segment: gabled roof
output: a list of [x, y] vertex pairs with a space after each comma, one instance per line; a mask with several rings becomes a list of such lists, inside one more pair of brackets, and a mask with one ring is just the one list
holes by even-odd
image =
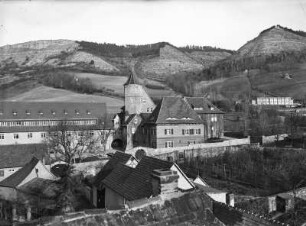
[[220, 114], [224, 113], [215, 106], [207, 99], [203, 97], [186, 97], [184, 98], [191, 107], [198, 113], [205, 113], [209, 114], [210, 113]]
[[[168, 169], [168, 170], [172, 167], [173, 163], [171, 162], [165, 161], [152, 157], [144, 156], [135, 168], [127, 168], [127, 166], [123, 166], [121, 165], [112, 172], [103, 180], [103, 184], [113, 190], [117, 193], [129, 200], [135, 200], [149, 197], [152, 195], [151, 174], [153, 170], [158, 169]], [[118, 178], [122, 179], [121, 183]], [[120, 174], [123, 173], [124, 177]]]
[[85, 119], [100, 118], [106, 116], [107, 109], [106, 109], [106, 103], [75, 102], [32, 102], [10, 101], [2, 101], [0, 104], [0, 120], [15, 120], [48, 119]]
[[146, 121], [149, 123], [164, 124], [202, 124], [202, 120], [186, 101], [184, 101], [184, 99], [180, 97], [164, 97], [161, 102], [157, 106], [152, 113], [150, 118]]
[[132, 84], [137, 84], [135, 76], [133, 73], [131, 73], [128, 79], [124, 85], [124, 86]]
[[94, 182], [93, 184], [98, 187], [100, 187], [102, 183], [102, 182], [113, 170], [119, 164], [124, 164], [134, 156], [130, 155], [123, 152], [118, 151], [114, 153], [111, 158], [104, 166], [101, 170], [95, 177]]
[[34, 157], [42, 161], [46, 156], [47, 158], [47, 145], [43, 144], [25, 144], [23, 145], [0, 145], [0, 169], [7, 168], [23, 167], [26, 163], [27, 163]]
[[30, 162], [29, 162], [16, 172], [0, 182], [0, 186], [16, 188], [31, 172], [37, 164], [39, 161], [37, 158], [33, 157]]

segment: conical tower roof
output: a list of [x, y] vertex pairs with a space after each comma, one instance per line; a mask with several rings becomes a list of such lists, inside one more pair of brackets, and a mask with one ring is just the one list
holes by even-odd
[[124, 85], [124, 86], [132, 84], [137, 84], [136, 81], [136, 79], [133, 73], [131, 73], [128, 79]]

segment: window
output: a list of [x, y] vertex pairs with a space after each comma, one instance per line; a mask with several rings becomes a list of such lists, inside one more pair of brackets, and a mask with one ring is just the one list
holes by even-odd
[[173, 147], [173, 141], [166, 141], [165, 146], [166, 148], [171, 147]]
[[190, 134], [193, 135], [194, 133], [194, 129], [190, 129]]
[[132, 134], [135, 134], [136, 130], [135, 127], [132, 127]]
[[19, 139], [19, 134], [14, 134], [14, 139]]
[[150, 108], [147, 108], [147, 112], [150, 112]]
[[182, 129], [182, 135], [185, 135], [185, 129]]
[[33, 134], [32, 133], [28, 133], [28, 135], [27, 135], [30, 140], [33, 136]]
[[4, 137], [4, 134], [0, 134], [0, 141], [2, 139], [3, 141]]
[[46, 137], [46, 133], [41, 133], [41, 138], [45, 138]]
[[164, 132], [165, 130], [165, 135], [168, 135], [173, 134], [173, 129], [165, 129]]
[[196, 129], [196, 134], [201, 134], [201, 129]]

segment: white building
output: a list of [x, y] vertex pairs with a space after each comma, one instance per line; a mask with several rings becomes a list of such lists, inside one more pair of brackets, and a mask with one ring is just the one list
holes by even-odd
[[266, 105], [283, 106], [292, 106], [294, 105], [293, 100], [291, 97], [257, 97], [257, 99], [256, 100], [252, 100], [252, 105]]
[[85, 131], [83, 130], [91, 131], [93, 135], [97, 134], [106, 129], [105, 121], [107, 112], [105, 103], [84, 103], [72, 102], [68, 103], [60, 102], [0, 102], [0, 145], [27, 144], [35, 144], [44, 142], [49, 131], [53, 128], [64, 122], [69, 126], [74, 128], [74, 131]]

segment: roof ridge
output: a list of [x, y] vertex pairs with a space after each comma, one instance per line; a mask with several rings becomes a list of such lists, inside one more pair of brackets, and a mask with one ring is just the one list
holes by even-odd
[[14, 173], [0, 182], [0, 186], [9, 187], [16, 187], [25, 179], [38, 163], [40, 160], [33, 156], [31, 160], [22, 167], [22, 168], [18, 170]]

